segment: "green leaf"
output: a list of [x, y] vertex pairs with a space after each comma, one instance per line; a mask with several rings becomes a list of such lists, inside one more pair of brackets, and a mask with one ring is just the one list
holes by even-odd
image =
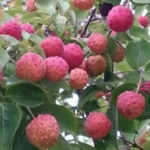
[[112, 56], [116, 51], [117, 46], [115, 40], [113, 38], [109, 38], [108, 41], [107, 50], [110, 56]]
[[3, 150], [8, 150], [8, 149], [10, 146], [12, 142], [17, 129], [19, 126], [21, 119], [21, 115], [19, 111], [15, 105], [7, 103], [4, 103], [0, 105], [0, 149]]
[[141, 0], [143, 1], [139, 0], [131, 0], [135, 3], [143, 4], [147, 4], [150, 3], [150, 1], [148, 0]]
[[90, 101], [90, 100], [94, 95], [94, 94], [100, 90], [97, 86], [93, 85], [94, 86], [90, 86], [86, 88], [86, 89], [82, 91], [80, 97], [78, 106], [78, 110], [82, 109], [83, 106], [89, 101]]
[[40, 44], [42, 40], [43, 39], [38, 36], [39, 35], [34, 34], [31, 34], [29, 38], [29, 40], [35, 43], [36, 44]]
[[6, 91], [6, 97], [20, 105], [30, 107], [36, 107], [42, 104], [43, 104], [44, 100], [46, 99], [45, 94], [42, 89], [37, 86], [33, 84], [27, 83], [18, 83], [16, 84], [15, 84], [9, 87]]
[[139, 40], [141, 41], [133, 41], [128, 43], [130, 44], [128, 44], [125, 52], [125, 56], [127, 61], [132, 68], [137, 70], [141, 67], [145, 65], [149, 60], [150, 52], [150, 43], [147, 41], [143, 39]]
[[33, 113], [37, 115], [43, 113], [43, 114], [47, 113], [55, 116], [58, 121], [60, 125], [61, 130], [64, 131], [64, 130], [67, 131], [75, 131], [76, 129], [76, 121], [72, 113], [69, 109], [65, 108], [65, 107], [54, 104], [51, 104], [47, 102], [48, 103], [45, 103], [42, 105], [36, 108], [32, 109]]
[[150, 62], [145, 68], [141, 75], [143, 79], [144, 78], [146, 80], [150, 80]]
[[70, 6], [70, 4], [65, 0], [58, 0], [58, 4], [57, 5], [59, 4], [61, 8], [64, 13], [67, 12]]
[[78, 142], [81, 149], [84, 150], [97, 150], [97, 149], [89, 145], [84, 143]]
[[2, 48], [0, 46], [0, 69], [2, 70], [4, 67], [8, 62], [10, 58], [10, 57], [6, 51]]
[[15, 64], [10, 62], [8, 62], [3, 69], [3, 74], [8, 77], [10, 77], [10, 76], [15, 74]]
[[52, 150], [71, 150], [71, 148], [68, 142], [60, 135], [58, 140], [56, 144], [51, 148], [49, 149]]
[[27, 118], [23, 118], [19, 126], [19, 128], [18, 128], [15, 136], [14, 139], [12, 150], [38, 150], [37, 148], [30, 144], [26, 136], [25, 130], [25, 126], [26, 127], [28, 123]]

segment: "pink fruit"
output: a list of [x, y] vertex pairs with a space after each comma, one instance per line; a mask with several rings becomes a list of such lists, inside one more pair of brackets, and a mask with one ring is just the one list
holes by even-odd
[[40, 46], [43, 48], [43, 49], [47, 57], [54, 56], [61, 56], [63, 52], [64, 48], [63, 47], [64, 45], [61, 39], [57, 37], [49, 37], [45, 39], [41, 42]]
[[35, 32], [35, 29], [34, 28], [31, 24], [25, 23], [21, 24], [22, 31], [23, 30], [24, 30], [29, 33], [32, 34], [36, 33]]
[[32, 12], [37, 10], [36, 6], [35, 5], [35, 0], [27, 0], [26, 3], [26, 8], [28, 12]]
[[112, 57], [113, 62], [118, 62], [116, 63], [123, 61], [123, 60], [125, 56], [125, 52], [124, 48], [120, 45], [117, 45], [117, 47], [116, 51]]
[[140, 86], [140, 87], [139, 91], [145, 93], [145, 94], [149, 94], [150, 90], [150, 81], [149, 81], [142, 83]]
[[82, 89], [87, 85], [88, 81], [88, 75], [86, 71], [82, 69], [78, 68], [74, 68], [76, 69], [71, 70], [69, 78], [69, 82], [70, 86], [77, 90]]
[[84, 53], [82, 49], [78, 45], [74, 43], [69, 43], [71, 44], [68, 44], [64, 46], [64, 51], [63, 58], [65, 59], [68, 64], [70, 68], [70, 69], [74, 69], [75, 68], [80, 66], [78, 65], [81, 65], [84, 58]]
[[146, 16], [139, 16], [138, 19], [139, 24], [145, 28], [148, 27], [149, 23], [150, 23], [150, 19]]
[[132, 25], [134, 20], [134, 17], [132, 11], [128, 8], [124, 6], [119, 5], [114, 7], [109, 11], [107, 18], [107, 23], [110, 29], [116, 32], [124, 32], [128, 30]]
[[31, 81], [33, 82], [37, 82], [41, 80], [45, 75], [46, 71], [46, 66], [45, 66], [43, 58], [39, 55], [35, 53], [31, 52], [28, 52], [26, 53], [20, 57], [20, 58], [16, 63], [16, 73], [18, 77], [18, 78], [22, 79], [26, 79]]
[[107, 38], [103, 35], [99, 33], [95, 33], [91, 34], [88, 40], [87, 44], [88, 46], [91, 50], [92, 51], [96, 54], [101, 54], [106, 50], [107, 44]]
[[46, 69], [46, 76], [47, 80], [54, 82], [58, 81], [64, 78], [68, 71], [69, 67], [66, 61], [60, 57], [56, 56], [52, 56], [54, 57], [47, 57], [49, 58], [45, 59]]
[[94, 77], [98, 75], [100, 75], [104, 72], [105, 72], [107, 64], [106, 65], [106, 61], [104, 57], [100, 55], [95, 55], [97, 56], [89, 56], [91, 57], [87, 58], [86, 63], [86, 68], [87, 72], [90, 77]]
[[100, 139], [106, 137], [109, 133], [112, 127], [112, 124], [106, 115], [100, 112], [92, 112], [86, 119], [85, 124], [84, 122], [84, 127], [85, 131], [87, 134], [89, 136], [94, 139]]
[[129, 119], [134, 119], [140, 116], [144, 110], [145, 108], [145, 100], [144, 96], [138, 93], [136, 93], [133, 91], [126, 91], [122, 93], [118, 96], [117, 101], [117, 108], [120, 113], [125, 117]]
[[22, 30], [20, 25], [15, 21], [8, 21], [3, 24], [2, 25], [0, 28], [0, 34], [10, 35], [11, 36], [17, 39], [18, 40], [20, 40], [22, 35]]
[[0, 71], [0, 83], [2, 83], [3, 79], [3, 74], [1, 70]]
[[72, 0], [72, 2], [73, 6], [79, 9], [80, 10], [87, 10], [93, 7], [94, 4], [94, 0]]
[[78, 68], [82, 69], [86, 71], [87, 71], [86, 66], [86, 59], [82, 61], [82, 63]]
[[30, 122], [25, 129], [27, 138], [31, 144], [38, 148], [43, 149], [47, 149], [53, 147], [57, 141], [59, 136], [59, 125], [55, 117], [51, 115], [47, 114], [43, 114], [45, 115], [39, 115]]

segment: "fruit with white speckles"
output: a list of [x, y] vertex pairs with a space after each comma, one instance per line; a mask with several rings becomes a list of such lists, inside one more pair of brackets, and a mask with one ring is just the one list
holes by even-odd
[[49, 57], [44, 60], [45, 61], [46, 69], [46, 79], [52, 82], [56, 82], [64, 78], [68, 71], [69, 67], [66, 61], [62, 58], [57, 56], [52, 56], [54, 57]]
[[38, 148], [43, 149], [47, 149], [53, 147], [57, 141], [59, 136], [59, 125], [55, 117], [49, 114], [42, 114], [44, 115], [39, 115], [30, 122], [25, 129], [27, 138], [31, 144]]
[[20, 58], [16, 63], [16, 73], [18, 77], [18, 78], [22, 79], [26, 79], [31, 81], [33, 82], [37, 82], [41, 80], [43, 78], [44, 78], [46, 72], [46, 68], [43, 58], [39, 55], [35, 53], [31, 52], [26, 52], [28, 53], [23, 54]]

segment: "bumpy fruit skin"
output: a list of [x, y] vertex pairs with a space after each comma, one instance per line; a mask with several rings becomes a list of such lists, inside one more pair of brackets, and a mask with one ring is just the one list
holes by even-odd
[[144, 96], [138, 93], [136, 93], [132, 91], [126, 91], [122, 93], [118, 96], [117, 101], [117, 108], [120, 113], [125, 117], [129, 119], [134, 119], [140, 116], [144, 110], [145, 108], [145, 100]]
[[117, 47], [116, 51], [112, 57], [113, 62], [118, 62], [116, 63], [123, 61], [123, 60], [125, 56], [125, 52], [123, 47], [119, 45], [117, 45]]
[[36, 6], [35, 5], [35, 0], [27, 0], [26, 3], [26, 8], [28, 12], [32, 12], [37, 10]]
[[82, 62], [82, 63], [78, 68], [85, 70], [87, 73], [86, 64], [86, 60], [85, 58]]
[[8, 21], [4, 23], [0, 28], [0, 34], [10, 35], [11, 36], [17, 39], [18, 40], [20, 40], [22, 36], [22, 30], [20, 25], [15, 21]]
[[107, 38], [103, 35], [99, 33], [94, 33], [91, 35], [90, 36], [88, 40], [87, 44], [91, 51], [92, 51], [96, 54], [101, 54], [106, 50], [107, 44], [108, 43]]
[[74, 68], [76, 69], [71, 70], [69, 78], [69, 82], [70, 86], [77, 90], [82, 89], [87, 85], [88, 81], [88, 75], [86, 71], [82, 69], [78, 68]]
[[107, 23], [110, 29], [116, 32], [124, 32], [128, 30], [132, 25], [134, 20], [134, 17], [131, 10], [128, 8], [124, 6], [119, 5], [114, 7], [109, 11], [107, 18]]
[[61, 39], [57, 37], [49, 37], [45, 39], [41, 42], [40, 46], [43, 48], [43, 49], [47, 57], [54, 56], [61, 56], [64, 50], [64, 46], [63, 48], [64, 45]]
[[78, 45], [74, 43], [69, 43], [71, 44], [68, 44], [64, 46], [64, 51], [63, 58], [65, 59], [68, 64], [70, 68], [70, 69], [74, 69], [75, 68], [80, 66], [78, 65], [81, 65], [84, 58], [84, 53], [82, 49]]
[[87, 72], [90, 77], [94, 77], [103, 73], [104, 72], [105, 72], [107, 64], [106, 65], [106, 61], [104, 57], [100, 55], [95, 55], [97, 56], [91, 56], [88, 58], [87, 58], [86, 62], [86, 66]]
[[73, 6], [79, 9], [80, 10], [87, 10], [93, 7], [94, 4], [94, 0], [72, 0], [72, 2]]
[[146, 16], [139, 16], [138, 19], [139, 24], [145, 28], [148, 27], [149, 23], [150, 23], [150, 19]]
[[54, 57], [49, 57], [45, 59], [46, 69], [46, 76], [47, 80], [51, 81], [52, 82], [56, 82], [64, 78], [68, 71], [69, 67], [66, 61], [62, 58], [57, 56], [52, 56]]
[[35, 29], [34, 28], [31, 24], [26, 23], [22, 23], [24, 24], [21, 24], [21, 29], [24, 30], [30, 34], [34, 34], [35, 33]]
[[142, 83], [140, 86], [139, 91], [145, 93], [145, 94], [149, 94], [150, 90], [150, 81], [149, 81]]
[[51, 148], [57, 142], [59, 135], [59, 125], [55, 117], [51, 115], [47, 114], [42, 114], [44, 115], [39, 115], [30, 122], [25, 129], [27, 138], [30, 142], [33, 145], [38, 148], [44, 149]]
[[97, 99], [102, 98], [104, 96], [104, 92], [100, 91], [96, 93], [94, 97]]
[[84, 127], [85, 131], [87, 134], [89, 136], [94, 139], [100, 139], [106, 137], [109, 133], [112, 127], [112, 124], [106, 115], [100, 112], [92, 112], [86, 119], [85, 124], [84, 122]]
[[28, 52], [26, 53], [20, 57], [20, 58], [16, 63], [16, 73], [18, 77], [18, 78], [22, 79], [26, 79], [31, 81], [33, 82], [37, 82], [41, 80], [45, 76], [46, 72], [46, 68], [43, 58], [39, 55], [35, 53], [31, 52]]

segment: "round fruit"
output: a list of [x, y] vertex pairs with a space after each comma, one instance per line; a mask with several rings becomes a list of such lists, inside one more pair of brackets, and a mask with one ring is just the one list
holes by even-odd
[[64, 52], [63, 57], [66, 61], [68, 64], [71, 70], [72, 69], [73, 69], [80, 66], [81, 65], [84, 58], [84, 53], [82, 49], [78, 45], [74, 43], [71, 43], [64, 46]]
[[52, 56], [54, 57], [49, 57], [45, 59], [46, 69], [46, 76], [47, 80], [54, 82], [58, 81], [64, 78], [68, 71], [69, 67], [66, 61], [62, 58], [57, 56]]
[[32, 12], [37, 10], [36, 6], [35, 5], [35, 0], [27, 0], [26, 3], [26, 7], [27, 11]]
[[47, 149], [52, 147], [57, 142], [59, 135], [59, 125], [55, 117], [51, 115], [47, 114], [43, 114], [45, 115], [39, 115], [30, 122], [25, 129], [26, 130], [26, 134], [27, 138], [30, 142], [31, 144], [40, 149]]
[[150, 19], [146, 16], [139, 16], [138, 19], [139, 24], [145, 28], [148, 27], [149, 23], [150, 23]]
[[92, 51], [96, 54], [101, 54], [106, 50], [107, 44], [107, 38], [103, 35], [99, 33], [94, 33], [92, 34], [91, 34], [88, 40], [87, 44], [91, 51]]
[[86, 71], [87, 71], [86, 66], [86, 59], [82, 61], [82, 63], [78, 68], [82, 69]]
[[92, 112], [86, 119], [85, 124], [84, 122], [84, 127], [85, 131], [87, 134], [89, 136], [94, 139], [100, 139], [106, 137], [109, 133], [112, 127], [112, 124], [106, 115], [100, 112]]
[[128, 30], [132, 25], [134, 20], [134, 17], [132, 11], [128, 8], [124, 6], [119, 5], [114, 7], [109, 11], [107, 18], [107, 23], [110, 29], [116, 32], [124, 32]]
[[140, 86], [139, 91], [145, 93], [145, 94], [149, 94], [150, 90], [150, 81], [149, 81], [142, 83]]
[[118, 62], [116, 63], [123, 61], [124, 57], [125, 57], [125, 53], [124, 49], [121, 45], [117, 45], [117, 47], [116, 51], [112, 57], [113, 62]]
[[104, 96], [104, 92], [100, 91], [96, 93], [94, 97], [97, 99], [102, 98]]
[[72, 0], [72, 2], [73, 6], [79, 9], [80, 10], [87, 10], [93, 7], [94, 4], [94, 0]]
[[35, 53], [31, 52], [28, 52], [26, 53], [20, 57], [20, 58], [16, 63], [16, 73], [18, 77], [18, 78], [22, 79], [26, 79], [31, 81], [33, 82], [37, 82], [41, 80], [43, 78], [44, 78], [46, 71], [46, 66], [45, 66], [43, 58], [39, 55]]
[[129, 119], [134, 119], [140, 116], [143, 112], [145, 108], [145, 100], [144, 96], [138, 93], [136, 93], [133, 91], [126, 91], [122, 93], [118, 96], [117, 101], [117, 108], [120, 113], [125, 117]]
[[69, 82], [70, 86], [77, 90], [82, 89], [87, 85], [88, 81], [88, 75], [86, 71], [82, 69], [78, 68], [74, 68], [76, 69], [71, 70], [69, 78]]
[[90, 56], [86, 61], [86, 65], [87, 73], [88, 73], [90, 77], [94, 77], [103, 73], [104, 72], [105, 72], [107, 64], [106, 65], [106, 61], [104, 57], [100, 55], [95, 55], [97, 56]]
[[22, 30], [20, 25], [15, 21], [8, 21], [3, 24], [2, 25], [0, 28], [0, 34], [9, 35], [17, 39], [18, 40], [20, 40], [22, 36]]
[[40, 46], [43, 48], [43, 49], [47, 57], [54, 56], [61, 56], [64, 50], [64, 46], [63, 48], [64, 45], [61, 39], [57, 37], [49, 37], [45, 39], [41, 42]]
[[26, 23], [22, 23], [24, 24], [21, 24], [21, 29], [24, 30], [30, 34], [34, 34], [35, 33], [35, 29], [34, 28], [31, 24]]

